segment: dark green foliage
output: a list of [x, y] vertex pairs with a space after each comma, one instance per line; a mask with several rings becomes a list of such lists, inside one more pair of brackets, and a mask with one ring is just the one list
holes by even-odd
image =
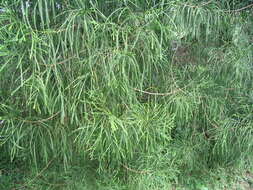
[[[133, 182], [140, 189], [154, 188], [167, 189], [179, 180], [184, 181], [182, 176], [195, 175], [220, 168], [234, 167], [239, 168], [248, 166], [252, 159], [253, 145], [252, 110], [253, 42], [251, 6], [235, 13], [232, 11], [250, 3], [241, 4], [236, 1], [210, 1], [206, 2], [194, 1], [97, 1], [84, 1], [78, 0], [70, 1], [41, 0], [31, 1], [29, 5], [24, 1], [4, 1], [0, 5], [3, 9], [0, 15], [0, 151], [9, 161], [19, 160], [37, 167], [56, 159], [55, 164], [63, 164], [66, 171], [79, 159], [95, 163], [94, 169], [99, 169], [101, 177], [108, 171], [120, 185], [122, 179]], [[131, 173], [137, 173], [132, 167], [139, 171], [153, 171], [145, 176], [135, 178]]]

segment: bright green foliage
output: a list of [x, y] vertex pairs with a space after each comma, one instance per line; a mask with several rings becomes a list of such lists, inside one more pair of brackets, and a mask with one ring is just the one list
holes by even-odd
[[[172, 183], [177, 183], [184, 176], [221, 167], [240, 166], [246, 167], [252, 160], [253, 142], [252, 113], [253, 51], [252, 8], [235, 11], [231, 11], [238, 8], [235, 2], [215, 1], [204, 2], [171, 0], [151, 1], [140, 0], [90, 1], [77, 0], [69, 1], [46, 0], [30, 1], [13, 0], [1, 2], [0, 25], [0, 152], [11, 160], [22, 160], [26, 163], [33, 163], [36, 167], [55, 158], [67, 170], [78, 159], [92, 161], [98, 164], [93, 167], [101, 172], [113, 171], [116, 175], [128, 176], [139, 189], [170, 189]], [[130, 166], [141, 171], [153, 171], [146, 176], [136, 178], [127, 174], [136, 172]], [[201, 184], [196, 188], [203, 189], [208, 188]]]

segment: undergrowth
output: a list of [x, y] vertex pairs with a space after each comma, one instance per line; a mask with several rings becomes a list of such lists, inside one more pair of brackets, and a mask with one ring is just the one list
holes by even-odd
[[[252, 9], [250, 5], [240, 10], [234, 2], [214, 1], [203, 2], [191, 1], [129, 1], [59, 1], [51, 0], [27, 1], [14, 0], [1, 2], [0, 21], [0, 155], [0, 180], [6, 179], [14, 183], [4, 183], [5, 188], [34, 189], [171, 189], [185, 185], [190, 189], [224, 188], [211, 186], [224, 178], [228, 171], [242, 171], [251, 169], [253, 147], [252, 108], [252, 70], [253, 56]], [[16, 174], [21, 176], [14, 180]]]

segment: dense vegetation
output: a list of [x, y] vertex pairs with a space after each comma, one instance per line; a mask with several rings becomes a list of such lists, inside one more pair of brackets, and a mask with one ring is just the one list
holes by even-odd
[[17, 0], [1, 1], [0, 24], [0, 173], [0, 183], [3, 177], [5, 188], [20, 185], [27, 189], [168, 189], [187, 184], [194, 189], [203, 189], [208, 186], [201, 184], [225, 170], [250, 169], [253, 158], [253, 119], [252, 114], [253, 104], [253, 14], [251, 1], [221, 0], [202, 1], [192, 0], [137, 0], [91, 1], [75, 0], [70, 1], [44, 0], [25, 1]]

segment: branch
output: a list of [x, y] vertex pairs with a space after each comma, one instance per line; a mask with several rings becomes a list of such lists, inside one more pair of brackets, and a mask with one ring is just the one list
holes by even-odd
[[245, 9], [249, 8], [253, 6], [253, 2], [252, 4], [246, 6], [239, 9], [233, 10], [229, 10], [223, 12], [239, 12]]
[[197, 8], [205, 6], [211, 3], [213, 0], [209, 0], [209, 1], [199, 5], [195, 5], [183, 4], [183, 5], [193, 8]]
[[146, 94], [158, 96], [166, 96], [174, 94], [180, 91], [182, 91], [182, 89], [177, 89], [173, 91], [167, 93], [163, 93], [151, 92], [146, 91], [135, 88], [132, 88], [136, 91], [138, 91]]
[[[20, 187], [18, 188], [21, 189], [22, 189], [28, 186], [29, 185], [35, 180], [42, 175], [43, 172], [47, 169], [48, 169], [49, 165], [51, 164], [54, 159], [54, 158], [50, 160], [47, 164], [36, 176], [26, 183], [24, 184]], [[16, 188], [12, 189], [15, 190], [19, 190]]]
[[[79, 58], [77, 57], [79, 56], [76, 55], [72, 56], [62, 61], [52, 64], [40, 64], [45, 66], [52, 67], [58, 65], [63, 64], [75, 58]], [[82, 50], [78, 53], [82, 53], [86, 51], [85, 50]]]
[[31, 121], [33, 120], [22, 120], [20, 121], [31, 123], [41, 123], [52, 119], [57, 115], [61, 112], [60, 111], [47, 118], [39, 120]]
[[135, 170], [133, 169], [126, 166], [127, 165], [122, 165], [125, 169], [130, 171], [134, 173], [142, 174], [146, 174], [151, 172], [149, 171], [145, 171], [141, 170], [143, 171]]

